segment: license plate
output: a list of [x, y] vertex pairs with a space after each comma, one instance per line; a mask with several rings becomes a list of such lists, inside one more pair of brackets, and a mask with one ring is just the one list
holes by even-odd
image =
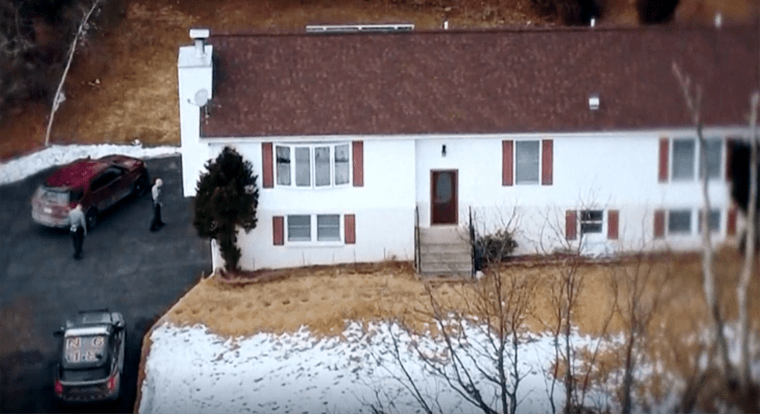
[[98, 386], [89, 386], [85, 387], [72, 387], [69, 391], [73, 394], [79, 395], [94, 394], [98, 393], [100, 391], [100, 387]]
[[49, 207], [44, 207], [43, 211], [47, 214], [51, 214], [52, 213], [52, 209]]

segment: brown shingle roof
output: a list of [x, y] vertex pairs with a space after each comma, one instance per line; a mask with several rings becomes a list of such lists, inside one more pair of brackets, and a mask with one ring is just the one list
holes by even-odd
[[[690, 126], [683, 97], [671, 68], [674, 61], [704, 89], [703, 118], [707, 125], [736, 125], [745, 123], [750, 91], [758, 86], [758, 30], [750, 26], [686, 28], [668, 26], [637, 29], [607, 29], [603, 28], [420, 32], [377, 34], [211, 35], [215, 58], [215, 90], [209, 118], [202, 125], [203, 137], [342, 134], [484, 133], [518, 132], [595, 131]], [[601, 104], [599, 111], [588, 111], [588, 94], [599, 93]]]

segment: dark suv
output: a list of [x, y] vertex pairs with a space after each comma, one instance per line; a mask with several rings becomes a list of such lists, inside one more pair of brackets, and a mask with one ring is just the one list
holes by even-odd
[[54, 381], [54, 391], [57, 398], [67, 403], [110, 401], [117, 400], [120, 394], [125, 352], [126, 332], [123, 316], [119, 313], [106, 310], [82, 311], [73, 319], [65, 321], [65, 326], [54, 334], [62, 338], [59, 349], [60, 358], [55, 370]]
[[32, 216], [34, 221], [45, 226], [64, 228], [69, 226], [68, 215], [70, 210], [80, 202], [86, 218], [88, 228], [92, 228], [96, 225], [99, 213], [111, 207], [129, 195], [141, 195], [146, 193], [150, 184], [148, 171], [143, 160], [122, 155], [112, 155], [97, 159], [80, 159], [62, 167], [53, 172], [36, 191], [32, 199]]

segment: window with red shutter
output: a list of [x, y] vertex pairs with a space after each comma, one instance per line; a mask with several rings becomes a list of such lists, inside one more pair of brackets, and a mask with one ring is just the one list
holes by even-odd
[[273, 245], [280, 246], [284, 244], [284, 216], [273, 216]]
[[274, 188], [273, 159], [273, 151], [271, 142], [263, 142], [262, 145], [262, 152], [263, 188]]
[[514, 155], [513, 142], [512, 140], [502, 140], [502, 185], [505, 186], [512, 186], [514, 181], [513, 178], [513, 159]]
[[356, 240], [355, 231], [355, 214], [346, 214], [344, 217], [345, 223], [344, 221], [345, 244], [355, 244]]
[[542, 170], [542, 185], [552, 185], [553, 181], [553, 140], [542, 140], [542, 162], [541, 166]]
[[617, 240], [619, 236], [619, 210], [608, 210], [608, 239], [613, 240]]
[[566, 240], [575, 240], [577, 236], [577, 212], [574, 210], [567, 210], [566, 213]]
[[663, 183], [668, 181], [668, 174], [669, 170], [668, 166], [669, 156], [669, 138], [661, 138], [659, 142], [659, 162], [658, 181]]
[[656, 210], [654, 213], [654, 238], [659, 239], [664, 238], [665, 234], [665, 210]]
[[363, 141], [353, 141], [352, 144], [353, 177], [353, 187], [363, 187]]

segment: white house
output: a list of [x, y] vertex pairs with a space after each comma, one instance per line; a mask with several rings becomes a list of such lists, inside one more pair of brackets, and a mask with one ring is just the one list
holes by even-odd
[[693, 249], [699, 245], [700, 175], [700, 146], [672, 67], [675, 62], [703, 91], [702, 107], [713, 234], [717, 244], [731, 239], [736, 233], [736, 213], [728, 195], [729, 140], [748, 137], [749, 93], [758, 86], [758, 38], [752, 26], [692, 27], [661, 26], [642, 28], [570, 28], [377, 33], [224, 34], [192, 29], [196, 44], [179, 48], [178, 70], [184, 194], [191, 197], [205, 162], [229, 145], [253, 163], [259, 182], [258, 228], [240, 235], [241, 267], [251, 269], [413, 258], [439, 250], [443, 257], [466, 254], [444, 246], [454, 228], [467, 228], [472, 217], [479, 235], [507, 227], [515, 230], [519, 253], [549, 252], [581, 243], [584, 252], [599, 253], [645, 249]]

